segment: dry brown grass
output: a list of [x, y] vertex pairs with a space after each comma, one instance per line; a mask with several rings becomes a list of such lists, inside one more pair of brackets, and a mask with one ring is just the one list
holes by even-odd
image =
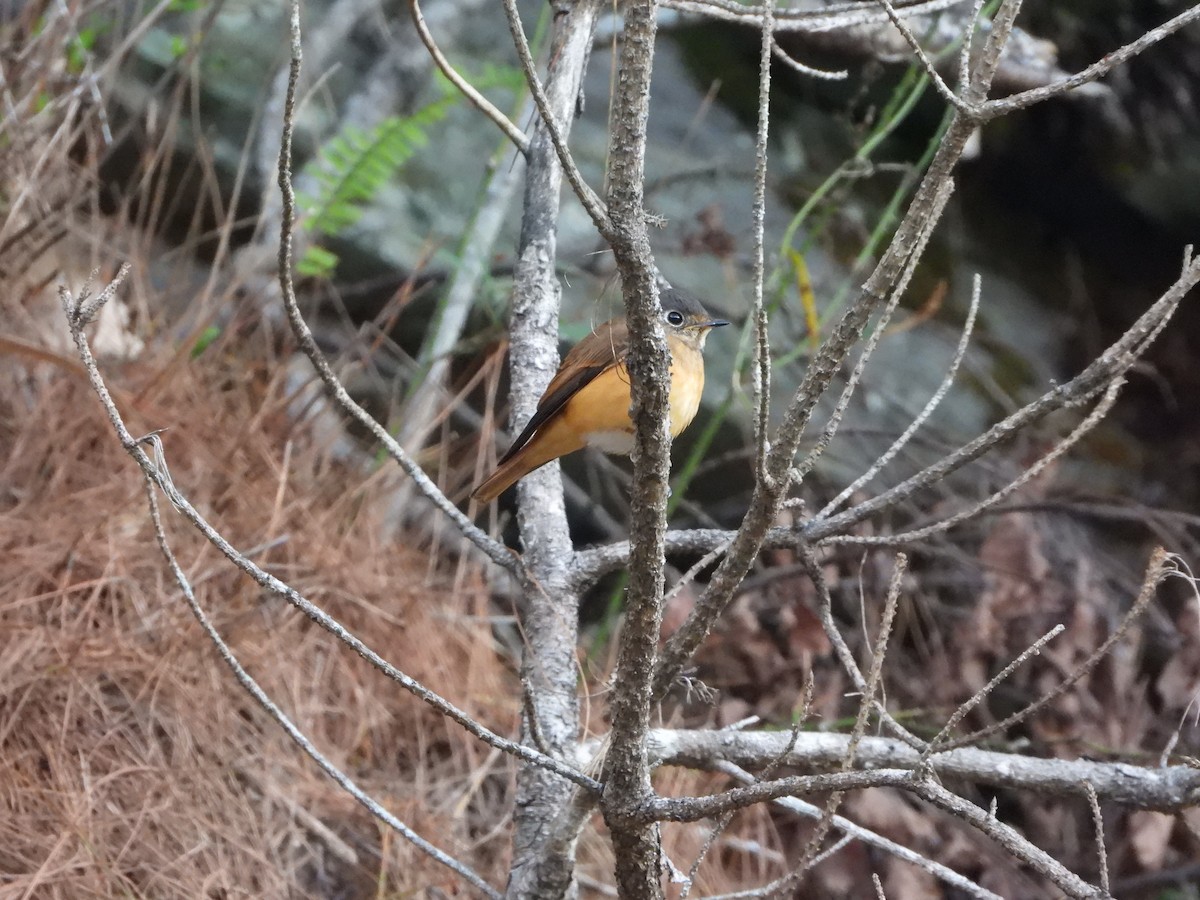
[[[193, 621], [155, 546], [136, 472], [115, 442], [85, 383], [61, 372], [45, 377], [34, 395], [4, 397], [0, 442], [0, 691], [0, 897], [398, 896], [436, 885], [454, 894], [453, 878], [400, 840], [384, 835], [369, 816], [313, 767], [236, 685]], [[381, 539], [386, 477], [355, 475], [332, 463], [302, 430], [289, 425], [281, 383], [244, 356], [210, 353], [160, 379], [169, 357], [127, 365], [110, 376], [127, 393], [135, 423], [174, 424], [165, 441], [175, 481], [243, 548], [287, 538], [259, 558], [399, 665], [504, 732], [511, 729], [516, 708], [511, 683], [484, 621], [486, 599], [477, 582], [455, 592], [424, 554]], [[508, 765], [399, 691], [278, 600], [238, 575], [176, 519], [167, 525], [199, 598], [249, 669], [322, 749], [410, 825], [502, 883], [511, 775]]]
[[[98, 160], [105, 151], [99, 120], [66, 60], [89, 4], [77, 9], [32, 3], [0, 24], [8, 115], [0, 123], [0, 547], [0, 897], [403, 897], [431, 888], [460, 893], [448, 872], [389, 833], [315, 768], [235, 683], [193, 620], [154, 543], [138, 473], [119, 447], [74, 359], [53, 291], [60, 281], [76, 290], [90, 268], [132, 259], [135, 273], [126, 292], [138, 326], [123, 331], [122, 315], [101, 324], [94, 342], [119, 403], [133, 429], [171, 428], [163, 438], [174, 479], [211, 521], [243, 549], [259, 546], [258, 561], [329, 610], [386, 657], [501, 731], [513, 730], [518, 695], [486, 621], [487, 598], [477, 574], [390, 539], [384, 508], [394, 486], [387, 471], [366, 474], [336, 463], [313, 429], [297, 424], [287, 405], [284, 367], [252, 301], [239, 311], [226, 257], [197, 269], [188, 253], [163, 245], [156, 228], [136, 228], [171, 150], [168, 135], [139, 155], [146, 165], [110, 218], [99, 215]], [[322, 750], [408, 825], [501, 884], [507, 859], [512, 767], [381, 678], [277, 598], [266, 596], [169, 512], [167, 529], [200, 601], [249, 670]], [[224, 338], [191, 360], [189, 330], [161, 312], [169, 308], [200, 327], [219, 320]], [[232, 230], [235, 205], [209, 211], [216, 190], [193, 202], [197, 224], [205, 214]]]
[[[0, 353], [0, 376], [26, 386], [0, 400], [0, 693], [0, 897], [395, 897], [439, 889], [452, 897], [465, 891], [456, 878], [382, 828], [323, 775], [238, 688], [192, 618], [155, 545], [138, 474], [114, 439], [87, 385], [62, 356], [57, 363]], [[386, 471], [363, 474], [331, 461], [314, 430], [293, 421], [284, 377], [257, 334], [218, 344], [194, 361], [170, 346], [104, 369], [135, 429], [174, 423], [163, 438], [174, 481], [240, 548], [270, 547], [255, 559], [319, 603], [398, 665], [503, 733], [515, 733], [521, 689], [488, 624], [489, 595], [478, 575], [382, 537], [392, 476]], [[241, 576], [179, 518], [168, 516], [169, 535], [200, 600], [247, 667], [321, 749], [409, 825], [503, 886], [509, 849], [513, 766], [404, 694], [283, 603]], [[727, 890], [763, 881], [786, 842], [768, 809], [744, 812], [715, 844], [697, 882], [702, 890]], [[598, 815], [580, 845], [581, 875], [608, 882], [613, 858]], [[671, 859], [693, 860], [711, 827], [703, 823], [663, 829]], [[657, 779], [667, 794], [697, 794], [717, 789], [718, 778], [676, 770]], [[602, 727], [603, 693], [591, 710]]]

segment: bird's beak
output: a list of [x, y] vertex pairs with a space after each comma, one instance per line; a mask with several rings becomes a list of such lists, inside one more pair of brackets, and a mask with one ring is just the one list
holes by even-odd
[[696, 327], [705, 329], [709, 329], [729, 325], [730, 321], [719, 319], [715, 319], [699, 323]]

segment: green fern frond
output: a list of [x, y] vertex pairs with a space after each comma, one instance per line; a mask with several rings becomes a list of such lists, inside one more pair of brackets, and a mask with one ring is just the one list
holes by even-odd
[[296, 273], [303, 277], [311, 277], [326, 278], [332, 276], [339, 260], [338, 255], [318, 245], [314, 244], [307, 247], [303, 255], [296, 265]]
[[320, 188], [314, 195], [303, 195], [298, 198], [306, 214], [305, 227], [321, 234], [336, 235], [355, 223], [362, 214], [362, 207], [416, 151], [427, 143], [429, 128], [444, 117], [458, 96], [445, 95], [409, 116], [388, 118], [369, 131], [348, 127], [325, 144], [316, 158], [305, 167]]
[[[358, 221], [366, 204], [416, 151], [428, 143], [430, 128], [444, 118], [450, 108], [461, 100], [459, 92], [439, 73], [436, 78], [437, 98], [411, 115], [389, 117], [368, 131], [349, 126], [327, 142], [304, 168], [305, 179], [316, 183], [317, 189], [311, 193], [298, 192], [297, 201], [304, 215], [301, 226], [308, 231], [330, 236], [338, 235]], [[514, 68], [487, 64], [470, 80], [480, 90], [497, 88], [517, 91], [523, 84], [523, 75]], [[298, 266], [298, 273], [310, 276], [330, 276], [336, 267], [339, 257], [324, 248], [311, 246]]]

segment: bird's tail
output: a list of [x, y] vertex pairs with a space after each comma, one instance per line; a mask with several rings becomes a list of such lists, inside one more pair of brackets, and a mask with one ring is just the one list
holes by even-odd
[[520, 464], [522, 454], [519, 453], [501, 465], [472, 491], [471, 497], [483, 503], [491, 502], [518, 480], [531, 469], [523, 469]]
[[582, 448], [584, 443], [571, 427], [559, 418], [540, 428], [532, 439], [509, 457], [503, 458], [496, 470], [472, 491], [471, 497], [485, 503], [490, 502], [521, 478], [554, 459]]

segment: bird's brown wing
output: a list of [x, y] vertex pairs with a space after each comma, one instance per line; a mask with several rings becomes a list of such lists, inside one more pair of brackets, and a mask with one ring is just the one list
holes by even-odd
[[534, 414], [525, 428], [498, 462], [501, 466], [525, 446], [540, 426], [561, 410], [576, 393], [602, 373], [624, 359], [628, 350], [628, 328], [626, 322], [614, 320], [601, 325], [570, 350], [543, 395]]

